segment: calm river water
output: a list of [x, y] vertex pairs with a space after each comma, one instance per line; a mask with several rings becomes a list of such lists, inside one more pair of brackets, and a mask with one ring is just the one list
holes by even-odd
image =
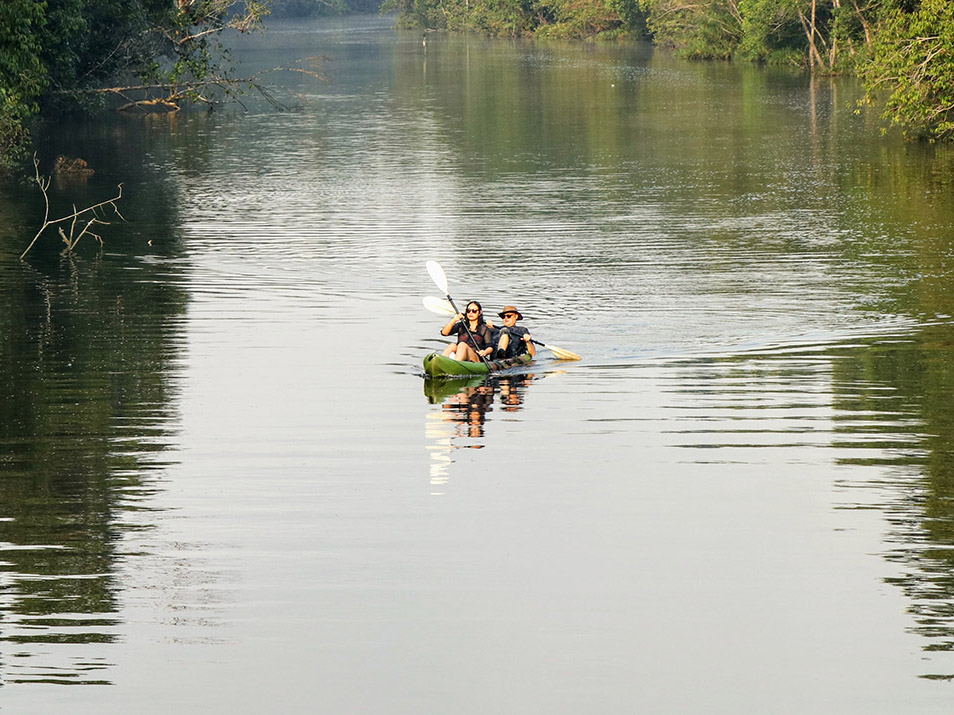
[[[65, 257], [51, 234], [19, 261], [43, 214], [38, 191], [8, 186], [0, 197], [0, 710], [29, 713], [949, 713], [954, 695], [954, 151], [881, 137], [876, 116], [854, 113], [857, 85], [775, 69], [682, 62], [643, 46], [538, 44], [438, 35], [393, 32], [386, 18], [283, 24], [237, 47], [248, 67], [265, 67], [320, 53], [331, 83], [287, 77], [300, 96], [282, 113], [253, 98], [245, 110], [59, 123], [41, 136], [46, 166], [58, 152], [88, 159], [96, 175], [53, 184], [56, 206], [103, 200], [123, 181], [125, 222], [103, 227], [104, 250], [90, 240]], [[478, 385], [439, 386], [421, 379], [421, 357], [442, 345], [441, 318], [422, 309], [421, 297], [438, 294], [423, 265], [432, 258], [445, 267], [455, 299], [518, 305], [535, 337], [584, 355], [572, 364], [542, 356], [526, 373]]]

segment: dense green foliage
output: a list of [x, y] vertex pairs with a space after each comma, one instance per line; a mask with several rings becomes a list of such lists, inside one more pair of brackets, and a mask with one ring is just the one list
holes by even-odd
[[139, 102], [151, 91], [163, 96], [170, 106], [184, 98], [208, 100], [203, 91], [213, 84], [228, 86], [228, 58], [218, 39], [223, 30], [249, 31], [257, 27], [267, 12], [267, 3], [249, 0], [7, 0], [0, 4], [0, 169], [9, 169], [22, 159], [28, 137], [25, 124], [38, 110], [68, 111], [101, 104], [109, 86], [138, 93]]
[[44, 17], [42, 7], [31, 0], [8, 0], [0, 5], [0, 168], [7, 169], [21, 156], [26, 136], [23, 124], [25, 119], [37, 109], [36, 101], [48, 84], [47, 72], [40, 60], [41, 44], [37, 31], [43, 25]]
[[873, 48], [871, 61], [862, 68], [860, 73], [866, 85], [869, 100], [883, 92], [888, 94], [885, 115], [893, 123], [902, 127], [909, 134], [948, 139], [954, 138], [954, 5], [947, 0], [923, 0], [919, 7], [910, 12], [897, 7], [886, 13]]
[[88, 102], [91, 96], [84, 92], [118, 76], [143, 71], [160, 52], [156, 28], [173, 25], [178, 14], [171, 2], [158, 0], [8, 0], [0, 6], [0, 152], [6, 169], [21, 159], [27, 136], [24, 122], [43, 106], [60, 111]]
[[637, 0], [386, 0], [382, 9], [400, 11], [402, 26], [432, 29], [473, 30], [490, 35], [515, 36], [534, 34], [539, 37], [559, 37], [570, 38], [639, 36], [645, 33], [645, 14]]
[[640, 0], [649, 15], [649, 23], [657, 42], [675, 47], [689, 56], [704, 58], [736, 58], [753, 61], [805, 65], [828, 72], [850, 69], [866, 55], [879, 15], [891, 0], [705, 0], [696, 4], [679, 0]]

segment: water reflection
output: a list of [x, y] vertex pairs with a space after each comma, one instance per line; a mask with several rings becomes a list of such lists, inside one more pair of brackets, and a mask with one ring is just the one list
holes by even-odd
[[[954, 408], [954, 325], [946, 322], [926, 326], [911, 336], [846, 352], [833, 366], [836, 414], [835, 433], [840, 450], [839, 465], [880, 467], [871, 481], [840, 482], [852, 495], [845, 508], [878, 508], [886, 514], [885, 557], [898, 571], [885, 579], [901, 588], [910, 602], [910, 610], [915, 622], [913, 631], [923, 638], [925, 653], [954, 653]], [[954, 662], [930, 659], [932, 670], [921, 675], [926, 679], [954, 679]]]
[[450, 468], [454, 461], [454, 451], [460, 449], [480, 449], [484, 447], [485, 428], [488, 413], [492, 412], [499, 393], [499, 408], [502, 412], [511, 413], [518, 411], [523, 404], [527, 388], [534, 378], [533, 373], [489, 378], [479, 377], [465, 380], [433, 379], [424, 379], [424, 391], [429, 403], [441, 405], [441, 411], [427, 413], [425, 437], [431, 458], [430, 479], [432, 494], [439, 495], [448, 482]]
[[954, 679], [954, 550], [954, 323], [937, 321], [890, 335], [862, 337], [835, 343], [767, 351], [758, 355], [730, 355], [677, 362], [656, 378], [669, 396], [663, 433], [671, 447], [690, 452], [687, 461], [695, 465], [744, 467], [761, 463], [777, 471], [787, 463], [823, 473], [833, 469], [844, 530], [856, 514], [877, 511], [884, 515], [885, 531], [879, 553], [888, 565], [883, 581], [902, 589], [913, 621], [909, 630], [923, 639], [923, 679]]
[[[109, 235], [105, 251], [88, 246], [74, 254], [63, 254], [55, 244], [37, 245], [25, 263], [15, 260], [31, 212], [9, 212], [18, 219], [0, 235], [0, 413], [0, 555], [4, 569], [0, 585], [0, 679], [6, 683], [109, 684], [110, 656], [101, 647], [121, 638], [120, 573], [132, 520], [153, 492], [152, 478], [165, 462], [162, 455], [171, 436], [172, 398], [176, 391], [167, 378], [177, 358], [179, 321], [186, 299], [166, 260], [175, 243], [164, 239], [168, 227], [154, 227], [147, 235], [128, 228]], [[153, 238], [152, 262], [137, 254]], [[133, 217], [142, 206], [142, 197], [123, 209]], [[78, 195], [88, 187], [74, 184], [58, 187]], [[153, 191], [151, 207], [162, 205], [162, 191]], [[28, 208], [35, 196], [29, 194], [24, 202]]]

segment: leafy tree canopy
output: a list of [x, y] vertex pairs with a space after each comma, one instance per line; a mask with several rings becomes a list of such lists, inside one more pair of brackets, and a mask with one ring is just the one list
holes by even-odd
[[172, 104], [184, 98], [209, 100], [202, 92], [213, 83], [229, 85], [229, 66], [227, 54], [217, 39], [227, 29], [245, 32], [258, 28], [268, 10], [267, 3], [256, 0], [42, 0], [4, 0], [0, 5], [0, 169], [8, 170], [22, 160], [28, 138], [26, 124], [31, 116], [43, 108], [67, 111], [100, 105], [111, 82], [142, 91], [153, 90], [165, 93]]
[[40, 58], [42, 48], [40, 35], [45, 23], [45, 14], [42, 6], [32, 0], [8, 0], [0, 5], [0, 168], [9, 170], [22, 157], [26, 136], [24, 120], [37, 109], [37, 100], [49, 84], [48, 73]]
[[902, 127], [908, 136], [923, 136], [933, 140], [954, 138], [954, 5], [948, 0], [924, 0], [915, 8], [895, 7], [886, 13], [876, 37], [870, 62], [861, 68], [860, 74], [865, 85], [869, 102], [881, 95], [887, 94], [884, 116], [893, 124]]

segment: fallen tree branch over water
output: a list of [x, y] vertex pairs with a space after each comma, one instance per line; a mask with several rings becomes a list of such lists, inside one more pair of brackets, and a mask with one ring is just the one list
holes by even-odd
[[[96, 225], [107, 225], [111, 223], [101, 218], [102, 211], [109, 205], [121, 220], [125, 220], [115, 203], [122, 198], [122, 183], [117, 186], [117, 195], [107, 200], [82, 209], [77, 209], [74, 203], [72, 213], [57, 219], [50, 219], [50, 206], [48, 190], [53, 178], [40, 175], [38, 158], [34, 153], [35, 180], [43, 195], [45, 207], [43, 222], [33, 239], [20, 256], [20, 260], [24, 258], [47, 228], [55, 225], [67, 251], [72, 252], [83, 237], [89, 235], [103, 245], [103, 238], [90, 229]], [[69, 223], [69, 233], [68, 235], [61, 224]]]
[[198, 80], [169, 83], [155, 83], [70, 90], [67, 94], [115, 95], [125, 101], [117, 111], [177, 112], [183, 102], [190, 101], [211, 107], [220, 101], [229, 100], [241, 103], [239, 96], [252, 89], [274, 106], [283, 109], [288, 108], [275, 97], [275, 90], [262, 81], [263, 75], [284, 72], [298, 73], [325, 82], [329, 81], [321, 70], [322, 62], [331, 61], [329, 57], [315, 56], [301, 59], [295, 65], [274, 67], [248, 77], [239, 78], [214, 74]]

